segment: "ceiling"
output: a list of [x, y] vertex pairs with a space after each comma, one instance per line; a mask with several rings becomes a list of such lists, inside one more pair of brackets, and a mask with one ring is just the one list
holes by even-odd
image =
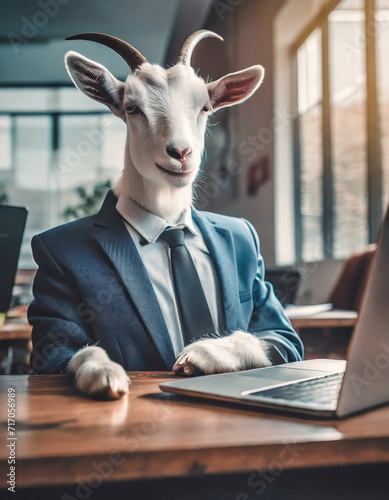
[[42, 0], [38, 1], [26, 0], [1, 0], [0, 9], [0, 83], [60, 83], [69, 81], [63, 65], [63, 56], [67, 50], [75, 50], [105, 65], [118, 77], [125, 77], [127, 70], [120, 57], [107, 48], [92, 42], [80, 41], [63, 41], [66, 36], [91, 31], [107, 33], [124, 39], [141, 51], [149, 61], [161, 64], [172, 62], [186, 36], [203, 26], [212, 5], [212, 0]]

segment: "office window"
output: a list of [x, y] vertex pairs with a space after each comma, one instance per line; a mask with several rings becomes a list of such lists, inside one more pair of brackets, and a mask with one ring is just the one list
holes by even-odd
[[11, 166], [11, 153], [12, 149], [11, 142], [11, 120], [9, 116], [0, 116], [0, 142], [1, 146], [0, 157], [0, 180], [1, 178], [1, 171], [10, 170]]
[[388, 60], [389, 38], [389, 0], [376, 0], [376, 13], [375, 17], [376, 21], [377, 75], [378, 97], [378, 110], [380, 119], [381, 141], [381, 152], [383, 176], [383, 203], [385, 207], [389, 202], [389, 67]]
[[113, 185], [118, 178], [123, 167], [125, 136], [125, 126], [105, 108], [82, 95], [76, 88], [53, 88], [0, 88], [0, 196], [5, 196], [9, 204], [27, 206], [29, 212], [19, 265], [23, 268], [34, 267], [30, 247], [30, 241], [33, 235], [70, 220], [70, 216], [66, 215], [67, 209], [78, 205], [81, 200], [76, 188], [84, 188], [91, 193], [95, 186], [109, 181]]
[[323, 195], [322, 172], [322, 70], [320, 60], [322, 38], [321, 31], [317, 28], [298, 49], [298, 123], [300, 135], [300, 175], [301, 203], [301, 218], [303, 234], [309, 234], [310, 238], [305, 238], [302, 243], [302, 254], [305, 261], [323, 259], [323, 238], [321, 227], [323, 205], [322, 200]]
[[49, 116], [15, 116], [14, 121], [14, 128], [15, 130], [13, 139], [15, 160], [14, 161], [14, 186], [15, 190], [21, 191], [25, 190], [34, 191], [50, 190], [50, 162], [51, 164], [50, 127], [51, 125]]
[[[296, 260], [311, 261], [329, 258], [342, 259], [376, 241], [383, 208], [382, 199], [389, 200], [389, 98], [388, 69], [385, 58], [389, 42], [388, 29], [383, 29], [384, 19], [388, 27], [389, 0], [343, 0], [320, 17], [309, 32], [295, 47], [297, 102], [295, 123], [296, 213]], [[377, 88], [380, 107], [377, 106]]]
[[334, 217], [332, 255], [336, 258], [345, 258], [354, 252], [363, 248], [368, 243], [367, 224], [367, 216], [366, 153], [367, 149], [366, 134], [366, 85], [365, 42], [363, 38], [355, 42], [357, 34], [364, 33], [365, 18], [363, 0], [350, 1], [342, 1], [328, 17], [329, 63], [329, 77], [332, 157]]

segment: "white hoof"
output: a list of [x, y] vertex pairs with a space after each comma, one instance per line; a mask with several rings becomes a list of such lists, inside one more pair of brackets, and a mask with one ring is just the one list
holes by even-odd
[[77, 352], [70, 361], [67, 368], [68, 372], [74, 375], [76, 388], [85, 395], [92, 397], [104, 399], [119, 399], [125, 394], [129, 392], [130, 380], [122, 366], [110, 360], [105, 352], [102, 348], [95, 346], [87, 347]]
[[227, 336], [218, 338], [209, 338], [197, 341], [185, 347], [183, 351], [178, 357], [173, 367], [173, 371], [178, 375], [192, 375], [198, 369], [205, 374], [212, 374], [238, 371], [269, 366], [271, 365], [268, 355], [269, 344], [244, 331], [238, 330]]

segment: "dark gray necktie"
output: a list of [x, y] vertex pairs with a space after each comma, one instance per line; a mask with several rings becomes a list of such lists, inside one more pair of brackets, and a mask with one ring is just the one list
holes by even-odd
[[190, 254], [185, 244], [185, 236], [184, 229], [168, 229], [161, 234], [160, 238], [167, 242], [171, 250], [171, 262], [174, 286], [183, 332], [184, 344], [186, 345], [206, 334], [215, 333], [215, 328], [206, 299], [198, 274]]

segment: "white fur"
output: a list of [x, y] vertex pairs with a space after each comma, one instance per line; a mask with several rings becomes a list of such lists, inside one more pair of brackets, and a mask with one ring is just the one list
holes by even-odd
[[[147, 121], [141, 116], [126, 115], [128, 128], [124, 170], [115, 190], [116, 195], [125, 194], [149, 211], [173, 223], [184, 209], [192, 204], [192, 184], [197, 176], [204, 147], [204, 139], [207, 117], [201, 110], [210, 99], [204, 81], [194, 73], [192, 68], [176, 66], [166, 70], [154, 65], [144, 64], [136, 73], [126, 79], [125, 108], [130, 101], [140, 106], [147, 116]], [[166, 151], [168, 143], [182, 150], [189, 147], [191, 153], [184, 163], [169, 156]], [[171, 170], [191, 170], [190, 176], [182, 177], [170, 176], [156, 168], [156, 164]], [[159, 82], [156, 87], [146, 84], [147, 79]]]
[[[254, 93], [263, 80], [264, 70], [262, 66], [253, 66], [245, 70], [227, 75], [214, 82], [206, 84], [189, 65], [178, 64], [166, 70], [157, 65], [143, 63], [124, 83], [120, 82], [101, 65], [75, 52], [67, 52], [65, 59], [67, 69], [75, 85], [86, 95], [104, 104], [127, 124], [127, 135], [124, 171], [114, 191], [117, 196], [126, 195], [150, 212], [163, 218], [170, 224], [175, 222], [184, 209], [192, 204], [193, 185], [199, 170], [208, 115], [217, 109], [242, 102]], [[174, 366], [176, 372], [191, 374], [195, 366], [207, 373], [217, 373], [270, 365], [266, 352], [266, 343], [243, 331], [238, 331], [226, 337], [201, 340], [186, 347]], [[123, 368], [110, 360], [101, 347], [85, 347], [70, 360], [68, 371], [74, 374], [77, 388], [84, 394], [104, 396], [116, 400], [128, 391], [129, 380]], [[177, 151], [190, 150], [190, 154], [176, 158], [168, 149]], [[170, 175], [157, 166], [177, 174]], [[134, 106], [141, 113], [133, 113]]]
[[269, 344], [242, 330], [238, 330], [227, 336], [219, 338], [206, 338], [193, 343], [186, 346], [183, 351], [177, 359], [173, 367], [173, 371], [177, 374], [186, 375], [191, 375], [197, 367], [205, 374], [212, 374], [238, 371], [269, 366], [271, 365], [268, 355]]
[[[242, 102], [255, 92], [262, 81], [264, 73], [263, 67], [258, 65], [226, 76], [207, 84], [194, 72], [193, 68], [180, 64], [166, 70], [159, 66], [145, 63], [133, 74], [129, 75], [124, 84], [120, 82], [103, 66], [75, 52], [71, 51], [66, 54], [65, 60], [68, 71], [75, 85], [86, 95], [107, 105], [114, 114], [124, 120], [127, 126], [127, 135], [123, 173], [115, 189], [115, 194], [119, 196], [123, 194], [133, 199], [148, 211], [161, 217], [170, 223], [174, 222], [186, 207], [192, 205], [193, 183], [197, 176], [204, 147], [204, 138], [208, 116], [217, 109]], [[190, 149], [191, 153], [184, 161], [170, 156], [166, 151], [169, 145], [178, 150]], [[157, 168], [156, 164], [170, 171], [189, 173], [185, 177], [169, 175]], [[134, 105], [143, 112], [134, 114], [127, 113], [128, 108]], [[234, 95], [225, 90], [234, 86], [241, 90]], [[204, 106], [208, 106], [210, 111], [204, 111]]]
[[122, 366], [110, 360], [108, 356], [104, 350], [97, 346], [90, 346], [82, 349], [73, 356], [68, 365], [67, 370], [70, 374], [74, 375], [76, 388], [82, 393], [106, 399], [118, 399], [129, 391], [130, 380]]

